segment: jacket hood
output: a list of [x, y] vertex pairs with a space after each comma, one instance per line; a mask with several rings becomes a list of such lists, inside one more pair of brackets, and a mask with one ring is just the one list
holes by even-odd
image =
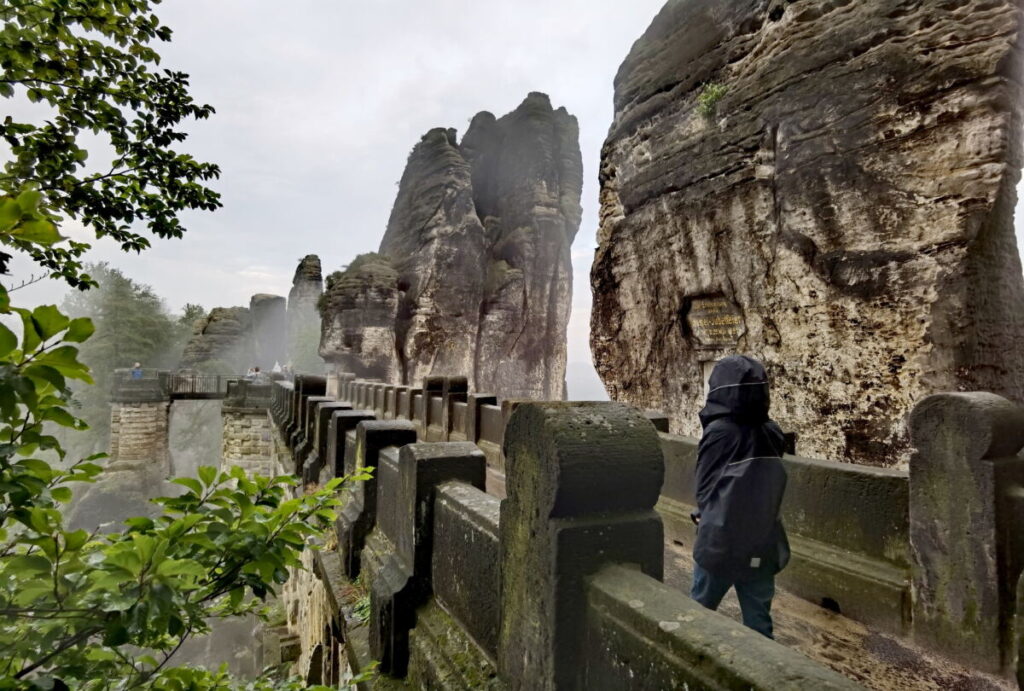
[[716, 364], [709, 379], [709, 391], [705, 407], [701, 411], [699, 415], [703, 428], [717, 418], [732, 417], [745, 423], [758, 424], [767, 421], [770, 403], [769, 388], [766, 370], [761, 363], [747, 356], [733, 355], [725, 358]]

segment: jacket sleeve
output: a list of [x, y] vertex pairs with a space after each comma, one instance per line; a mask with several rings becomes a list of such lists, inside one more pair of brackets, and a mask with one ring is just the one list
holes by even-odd
[[699, 444], [698, 451], [696, 474], [696, 494], [698, 511], [702, 512], [711, 496], [720, 477], [723, 468], [732, 458], [736, 440], [727, 431], [717, 427], [713, 427], [706, 431]]

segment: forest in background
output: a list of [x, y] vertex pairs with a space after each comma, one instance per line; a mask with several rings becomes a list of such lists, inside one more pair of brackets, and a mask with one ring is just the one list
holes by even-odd
[[151, 287], [126, 276], [123, 272], [104, 263], [87, 265], [87, 270], [100, 285], [88, 291], [70, 290], [61, 303], [61, 310], [70, 317], [90, 317], [96, 329], [94, 335], [80, 347], [80, 358], [90, 369], [96, 384], [90, 386], [80, 382], [72, 384], [72, 405], [77, 415], [88, 423], [90, 429], [84, 433], [64, 434], [62, 441], [73, 458], [109, 451], [110, 419], [110, 397], [114, 371], [121, 368], [131, 368], [137, 361], [145, 369], [176, 369], [184, 348], [192, 334], [195, 322], [207, 315], [204, 307], [194, 304], [186, 304], [180, 313], [173, 312]]

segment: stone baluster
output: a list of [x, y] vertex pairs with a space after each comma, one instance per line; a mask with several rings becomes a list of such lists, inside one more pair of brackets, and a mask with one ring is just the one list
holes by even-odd
[[343, 568], [350, 579], [358, 577], [361, 567], [360, 553], [365, 545], [366, 537], [375, 525], [377, 514], [377, 485], [376, 470], [380, 453], [384, 448], [392, 446], [399, 447], [416, 442], [416, 429], [409, 421], [385, 421], [373, 420], [358, 423], [356, 430], [356, 442], [350, 462], [346, 448], [346, 473], [359, 471], [365, 468], [374, 468], [370, 478], [354, 486], [352, 494], [342, 509], [337, 524], [340, 554]]
[[431, 595], [431, 562], [433, 539], [434, 488], [446, 481], [459, 481], [484, 490], [486, 460], [481, 451], [473, 444], [466, 442], [412, 443], [398, 450], [390, 449], [380, 456], [377, 484], [377, 524], [362, 553], [362, 568], [371, 587], [370, 654], [380, 662], [380, 670], [397, 677], [405, 676], [409, 657], [409, 633], [415, 624], [415, 612]]
[[916, 406], [909, 419], [910, 436], [915, 449], [910, 460], [910, 537], [912, 552], [913, 633], [916, 640], [971, 665], [994, 672], [1006, 670], [1013, 662], [1012, 618], [1015, 610], [1015, 589], [1021, 566], [1019, 502], [1012, 500], [1024, 483], [1024, 459], [1016, 455], [1024, 445], [1024, 409], [992, 393], [945, 393], [927, 397]]
[[506, 426], [504, 449], [507, 460], [508, 498], [501, 504], [501, 617], [498, 667], [502, 680], [509, 688], [536, 691], [578, 688], [586, 610], [584, 578], [607, 563], [631, 563], [659, 581], [662, 577], [664, 544], [661, 519], [654, 510], [664, 477], [664, 463], [658, 437], [651, 423], [638, 410], [619, 403], [520, 403]]

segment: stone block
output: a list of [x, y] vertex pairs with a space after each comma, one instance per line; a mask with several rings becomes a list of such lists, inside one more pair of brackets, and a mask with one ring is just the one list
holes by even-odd
[[483, 489], [486, 463], [482, 453], [471, 442], [415, 443], [398, 449], [390, 448], [381, 453], [377, 481], [377, 524], [363, 551], [362, 560], [371, 592], [370, 644], [372, 653], [384, 671], [395, 676], [404, 676], [408, 665], [408, 635], [415, 623], [415, 610], [429, 599], [433, 545], [435, 490], [440, 483], [456, 481]]
[[452, 407], [455, 402], [467, 402], [469, 388], [468, 379], [461, 376], [459, 377], [446, 377], [442, 393], [442, 419], [440, 423], [443, 438], [447, 440], [452, 430]]
[[436, 598], [480, 648], [492, 659], [497, 660], [500, 586], [499, 568], [500, 558], [498, 527], [501, 502], [495, 497], [465, 483], [449, 482], [438, 486], [434, 512], [432, 571], [432, 586]]
[[913, 631], [916, 640], [962, 661], [992, 672], [1006, 671], [1013, 662], [1012, 626], [1020, 555], [1015, 553], [1015, 536], [1021, 529], [1018, 516], [1006, 510], [1005, 493], [1020, 484], [1024, 460], [1016, 455], [1024, 445], [1024, 409], [993, 393], [943, 393], [927, 397], [913, 409], [909, 422], [911, 440], [915, 448], [910, 461], [910, 538], [913, 560]]
[[[342, 510], [337, 523], [339, 549], [346, 575], [351, 579], [358, 577], [361, 567], [360, 556], [367, 536], [375, 524], [377, 515], [377, 488], [375, 473], [372, 477], [356, 486]], [[377, 469], [380, 451], [390, 446], [400, 447], [416, 442], [415, 427], [407, 421], [386, 421], [370, 420], [359, 423], [356, 430], [353, 463], [354, 470], [369, 468]]]
[[321, 472], [330, 463], [333, 472], [333, 465], [327, 454], [327, 449], [330, 433], [329, 428], [333, 412], [341, 410], [351, 410], [351, 404], [332, 400], [318, 404], [314, 414], [314, 425], [312, 449], [304, 464], [303, 481], [307, 483], [319, 483]]
[[610, 562], [633, 563], [651, 577], [661, 580], [663, 565], [663, 535], [661, 519], [654, 510], [662, 484], [664, 468], [657, 432], [641, 412], [619, 403], [518, 403], [503, 436], [508, 497], [501, 505], [500, 537], [502, 578], [498, 665], [502, 680], [513, 689], [545, 690], [576, 687], [582, 659], [586, 609], [583, 579]]
[[336, 409], [332, 411], [328, 427], [328, 435], [325, 459], [325, 463], [330, 467], [334, 477], [340, 477], [354, 472], [355, 444], [352, 444], [352, 460], [351, 467], [346, 467], [345, 463], [346, 455], [349, 451], [346, 446], [346, 438], [349, 432], [353, 431], [360, 422], [375, 419], [371, 411], [365, 410]]
[[663, 689], [690, 689], [772, 691], [783, 689], [796, 691], [855, 690], [861, 686], [794, 650], [783, 646], [719, 614], [705, 609], [685, 594], [646, 576], [636, 569], [622, 565], [608, 565], [589, 579], [586, 587], [587, 613], [584, 652], [579, 683], [565, 688], [659, 691]]

